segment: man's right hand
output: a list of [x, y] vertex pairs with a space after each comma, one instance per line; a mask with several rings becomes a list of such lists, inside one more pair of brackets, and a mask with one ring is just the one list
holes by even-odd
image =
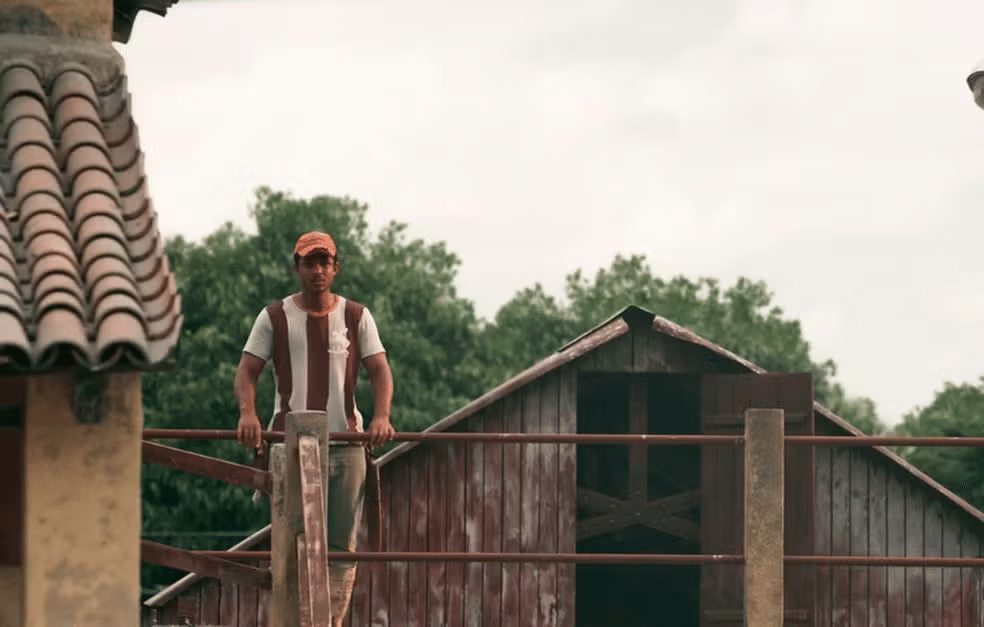
[[261, 444], [261, 432], [262, 428], [259, 419], [254, 415], [241, 415], [237, 427], [237, 440], [244, 446], [254, 450], [259, 448]]

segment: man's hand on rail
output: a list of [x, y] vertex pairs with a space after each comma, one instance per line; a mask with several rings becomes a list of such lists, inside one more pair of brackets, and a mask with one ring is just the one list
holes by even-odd
[[379, 446], [392, 439], [395, 435], [395, 431], [388, 417], [384, 416], [376, 416], [370, 421], [368, 432], [370, 437], [368, 444], [371, 449]]
[[251, 449], [258, 449], [261, 444], [261, 423], [256, 415], [251, 415], [245, 414], [240, 416], [237, 428], [237, 440], [244, 446]]

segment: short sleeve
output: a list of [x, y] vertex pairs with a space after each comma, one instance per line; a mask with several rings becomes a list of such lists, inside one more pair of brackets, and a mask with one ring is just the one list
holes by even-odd
[[273, 333], [272, 322], [265, 308], [257, 317], [244, 347], [243, 351], [249, 353], [266, 361], [270, 359], [272, 355], [273, 343]]
[[386, 351], [381, 341], [375, 321], [368, 308], [364, 308], [362, 314], [359, 325], [359, 341], [360, 359]]

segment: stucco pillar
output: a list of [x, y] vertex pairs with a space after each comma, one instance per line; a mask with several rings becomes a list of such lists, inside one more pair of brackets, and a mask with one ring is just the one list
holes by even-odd
[[745, 526], [744, 552], [745, 556], [745, 600], [746, 626], [751, 627], [783, 627], [784, 613], [784, 413], [782, 409], [748, 409], [745, 415], [745, 496], [744, 500]]
[[71, 374], [40, 376], [28, 381], [25, 415], [25, 433], [24, 608], [25, 627], [132, 627], [139, 624], [140, 509], [141, 435], [143, 424], [139, 373], [107, 374], [104, 387], [89, 385], [84, 389], [88, 407], [97, 406], [98, 423], [82, 424], [75, 418], [76, 377]]
[[0, 0], [0, 32], [45, 35], [54, 35], [110, 42], [112, 37], [113, 13], [113, 0]]

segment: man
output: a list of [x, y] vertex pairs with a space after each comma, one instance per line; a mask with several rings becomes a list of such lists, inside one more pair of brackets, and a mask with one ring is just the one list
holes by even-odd
[[[357, 381], [360, 360], [367, 370], [374, 398], [374, 414], [368, 426], [369, 447], [379, 446], [395, 435], [389, 418], [393, 389], [392, 377], [374, 320], [367, 308], [330, 291], [340, 268], [335, 243], [328, 233], [312, 232], [299, 236], [294, 249], [294, 269], [302, 290], [269, 306], [259, 313], [245, 346], [235, 376], [235, 391], [239, 406], [238, 439], [245, 447], [260, 448], [261, 425], [255, 409], [255, 385], [267, 361], [273, 359], [276, 397], [272, 428], [283, 429], [285, 415], [291, 411], [326, 411], [330, 432], [363, 431], [362, 417], [355, 404], [354, 389]], [[366, 473], [366, 460], [362, 445], [340, 442], [331, 446], [327, 483], [328, 551], [355, 551], [358, 526], [361, 519]], [[350, 601], [355, 575], [355, 562], [333, 562], [328, 565], [333, 626], [340, 627]]]

